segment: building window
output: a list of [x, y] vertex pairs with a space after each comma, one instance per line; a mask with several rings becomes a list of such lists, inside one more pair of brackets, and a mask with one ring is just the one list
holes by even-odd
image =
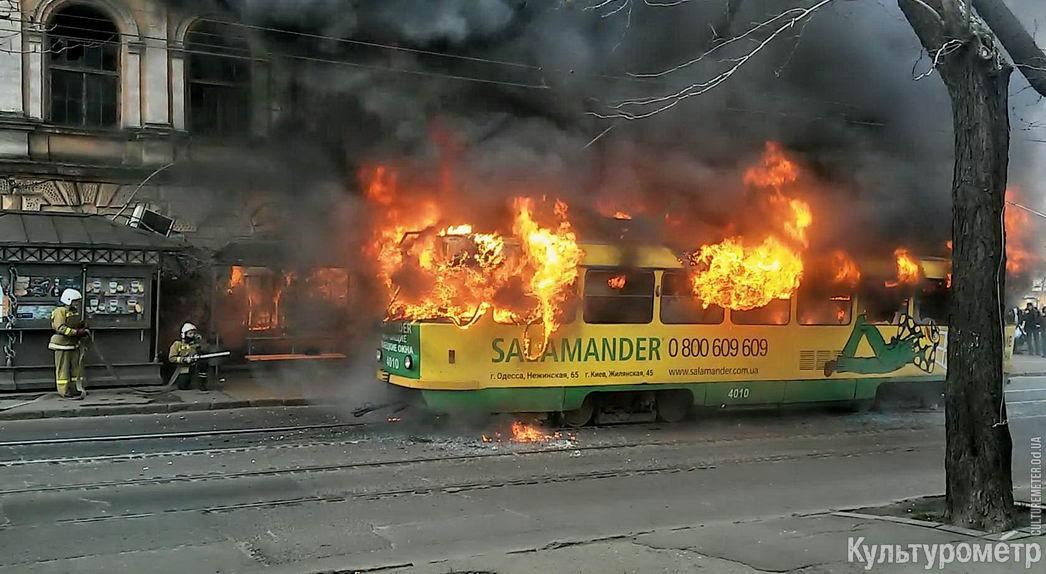
[[790, 299], [774, 299], [765, 306], [744, 311], [736, 310], [731, 310], [731, 323], [738, 325], [788, 325], [790, 317]]
[[104, 13], [85, 5], [72, 5], [59, 10], [48, 23], [47, 45], [49, 84], [49, 117], [54, 124], [82, 127], [112, 127], [118, 124], [120, 35], [114, 23]]
[[188, 127], [191, 132], [202, 135], [224, 136], [245, 134], [249, 132], [251, 115], [251, 63], [249, 45], [243, 28], [231, 24], [204, 20], [196, 23], [187, 32], [185, 45], [188, 53], [187, 89], [188, 109]]
[[665, 271], [662, 278], [661, 303], [660, 319], [663, 324], [718, 324], [722, 323], [725, 313], [723, 308], [713, 304], [705, 307], [700, 299], [694, 295], [689, 277], [686, 273], [677, 271]]
[[584, 299], [584, 319], [587, 324], [645, 324], [651, 322], [653, 315], [654, 285], [654, 274], [649, 271], [605, 270], [588, 270], [585, 276]]

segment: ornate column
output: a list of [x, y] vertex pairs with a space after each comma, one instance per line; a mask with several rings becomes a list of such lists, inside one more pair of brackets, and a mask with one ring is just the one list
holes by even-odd
[[185, 97], [186, 93], [185, 62], [184, 44], [180, 41], [170, 42], [167, 52], [170, 66], [170, 102], [171, 120], [173, 127], [177, 130], [186, 130], [186, 106]]
[[145, 43], [134, 41], [126, 43], [123, 52], [121, 71], [122, 88], [121, 105], [121, 122], [123, 127], [140, 127], [142, 123], [142, 57], [145, 47]]
[[25, 82], [23, 75], [22, 55], [23, 47], [22, 24], [18, 18], [0, 20], [0, 113], [24, 114], [23, 89]]

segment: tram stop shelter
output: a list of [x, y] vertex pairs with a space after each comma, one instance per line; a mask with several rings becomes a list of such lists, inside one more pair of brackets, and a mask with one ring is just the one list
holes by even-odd
[[87, 324], [95, 336], [85, 355], [85, 384], [89, 387], [152, 384], [160, 382], [160, 351], [157, 332], [160, 286], [159, 269], [161, 254], [180, 250], [183, 244], [158, 234], [121, 225], [99, 215], [0, 211], [0, 390], [54, 389], [54, 355], [47, 347], [52, 332], [50, 318], [64, 288], [77, 288], [82, 294]]
[[352, 277], [345, 265], [329, 251], [319, 253], [288, 240], [256, 240], [229, 243], [214, 254], [212, 306], [210, 333], [216, 337], [216, 346], [232, 352], [231, 363], [274, 363], [330, 361], [335, 362], [345, 360], [348, 346], [347, 328], [352, 287]]

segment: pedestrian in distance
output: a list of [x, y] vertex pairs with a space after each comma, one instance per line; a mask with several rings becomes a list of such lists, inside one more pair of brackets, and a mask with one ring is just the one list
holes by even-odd
[[1014, 338], [1012, 350], [1013, 354], [1021, 354], [1025, 346], [1025, 342], [1026, 340], [1021, 318], [1022, 314], [1019, 307], [1015, 307], [1008, 312], [1008, 321], [1014, 325]]
[[1043, 337], [1043, 332], [1046, 331], [1046, 307], [1043, 307], [1037, 315], [1039, 327], [1038, 335], [1039, 333], [1039, 348], [1040, 356], [1046, 358], [1046, 337]]
[[207, 391], [207, 373], [199, 369], [199, 358], [201, 346], [201, 342], [196, 325], [187, 322], [182, 326], [179, 339], [172, 343], [169, 353], [169, 361], [177, 366], [177, 376], [176, 380], [177, 388], [181, 390], [189, 390], [193, 385], [194, 381], [198, 382], [200, 390]]
[[61, 306], [55, 308], [51, 314], [51, 324], [53, 332], [47, 347], [55, 353], [55, 378], [57, 393], [63, 398], [77, 399], [84, 397], [83, 376], [83, 363], [87, 336], [89, 335], [81, 310], [82, 296], [78, 290], [69, 288], [63, 291], [60, 298]]
[[1028, 354], [1033, 355], [1042, 355], [1041, 334], [1042, 315], [1032, 302], [1028, 302], [1022, 316], [1022, 330], [1024, 331], [1027, 344]]

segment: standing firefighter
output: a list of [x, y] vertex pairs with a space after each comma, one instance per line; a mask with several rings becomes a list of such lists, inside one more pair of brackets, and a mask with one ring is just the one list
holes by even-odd
[[194, 380], [199, 380], [200, 390], [207, 390], [207, 384], [206, 373], [201, 373], [198, 368], [198, 357], [200, 353], [201, 345], [196, 326], [187, 322], [181, 327], [181, 338], [172, 343], [169, 353], [169, 360], [177, 366], [177, 377], [176, 382], [179, 389], [184, 390], [191, 388]]
[[[51, 319], [53, 333], [47, 347], [55, 352], [55, 371], [57, 393], [64, 398], [81, 397], [84, 391], [82, 378], [84, 351], [84, 339], [88, 334], [80, 308], [82, 297], [80, 292], [72, 288], [63, 290], [60, 300], [63, 305], [52, 310]], [[73, 383], [76, 393], [68, 387]]]

